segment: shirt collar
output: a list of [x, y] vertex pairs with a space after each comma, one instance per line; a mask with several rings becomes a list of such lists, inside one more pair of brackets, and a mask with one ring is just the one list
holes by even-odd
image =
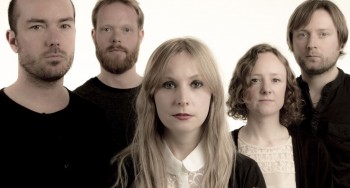
[[167, 172], [173, 174], [177, 174], [185, 170], [190, 172], [194, 172], [197, 171], [203, 167], [205, 163], [204, 153], [203, 142], [201, 141], [191, 153], [182, 161], [178, 160], [172, 153], [170, 149], [165, 142], [164, 146], [163, 153], [165, 160]]

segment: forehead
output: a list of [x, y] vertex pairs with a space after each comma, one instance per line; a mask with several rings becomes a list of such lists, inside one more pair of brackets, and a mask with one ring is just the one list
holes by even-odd
[[328, 11], [327, 11], [323, 9], [317, 9], [312, 15], [310, 21], [306, 26], [306, 28], [309, 27], [316, 27], [314, 28], [324, 29], [335, 28], [335, 26], [332, 18]]
[[18, 16], [19, 14], [19, 19], [27, 20], [30, 19], [43, 19], [48, 20], [53, 19], [70, 18], [74, 18], [74, 11], [73, 6], [70, 0], [18, 0], [16, 4], [16, 9]]
[[132, 6], [126, 5], [120, 2], [114, 2], [114, 3], [103, 5], [99, 11], [98, 10], [97, 18], [99, 21], [100, 22], [106, 21], [107, 22], [111, 20], [113, 21], [118, 20], [125, 20], [132, 21], [136, 23], [137, 23], [137, 15], [136, 11]]
[[174, 54], [174, 55], [170, 57], [169, 62], [167, 65], [166, 69], [166, 73], [170, 74], [173, 73], [177, 73], [175, 72], [186, 74], [191, 74], [198, 73], [198, 64], [196, 59], [186, 52], [179, 52], [181, 53]]
[[282, 60], [278, 59], [276, 55], [270, 52], [266, 52], [264, 53], [260, 53], [256, 62], [256, 63], [253, 68], [252, 73], [253, 74], [257, 73], [262, 74], [286, 74], [286, 70], [285, 65], [280, 61]]

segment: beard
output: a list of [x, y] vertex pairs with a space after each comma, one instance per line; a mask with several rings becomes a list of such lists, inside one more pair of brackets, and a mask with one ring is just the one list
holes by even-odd
[[313, 63], [317, 63], [320, 65], [316, 67], [315, 66], [313, 67], [308, 66], [310, 60], [306, 60], [302, 58], [298, 58], [299, 65], [302, 71], [303, 71], [308, 75], [313, 76], [320, 75], [330, 70], [335, 66], [336, 66], [337, 59], [332, 59], [326, 58], [322, 56], [318, 62], [313, 61]]
[[97, 45], [96, 46], [96, 54], [97, 58], [99, 61], [101, 66], [107, 71], [113, 74], [122, 74], [129, 70], [134, 66], [137, 61], [139, 52], [140, 44], [141, 43], [138, 43], [135, 48], [131, 51], [123, 47], [119, 46], [117, 47], [122, 49], [126, 53], [126, 57], [123, 59], [119, 57], [114, 57], [108, 56], [107, 51], [111, 48], [114, 46], [110, 46], [105, 50], [104, 50]]
[[[25, 52], [19, 44], [18, 48], [19, 60], [19, 65], [30, 75], [37, 80], [41, 80], [47, 82], [54, 82], [59, 80], [64, 77], [64, 75], [68, 72], [71, 67], [74, 57], [74, 52], [68, 57], [67, 53], [56, 47], [53, 47], [49, 50], [45, 52], [38, 57], [35, 57]], [[49, 61], [45, 60], [46, 56], [51, 54], [59, 55], [63, 60], [53, 60]]]

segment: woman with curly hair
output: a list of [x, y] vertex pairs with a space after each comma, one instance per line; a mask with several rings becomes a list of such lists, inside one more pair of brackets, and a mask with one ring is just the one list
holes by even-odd
[[299, 124], [303, 117], [301, 113], [303, 102], [301, 99], [301, 94], [296, 82], [295, 77], [286, 58], [275, 48], [268, 44], [259, 44], [250, 48], [238, 62], [234, 71], [229, 87], [229, 98], [226, 103], [228, 107], [228, 115], [235, 119], [244, 120], [247, 124], [232, 132], [238, 151], [256, 160], [263, 173], [267, 187], [281, 188], [283, 187], [294, 188], [321, 187], [330, 188], [332, 182], [331, 165], [328, 154], [325, 147], [322, 142], [315, 137], [308, 136], [296, 130], [295, 127]]

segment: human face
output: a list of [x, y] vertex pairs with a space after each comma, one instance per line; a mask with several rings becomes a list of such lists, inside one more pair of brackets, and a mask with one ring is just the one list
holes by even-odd
[[203, 80], [201, 75], [198, 71], [195, 60], [186, 53], [182, 52], [173, 56], [170, 60], [162, 79], [160, 88], [156, 91], [154, 96], [157, 112], [160, 119], [166, 128], [166, 132], [173, 134], [182, 134], [200, 135], [201, 131], [200, 128], [208, 115], [211, 97], [211, 92], [206, 84]]
[[60, 79], [65, 75], [72, 65], [74, 55], [75, 43], [75, 26], [73, 6], [69, 0], [19, 0], [16, 5], [19, 16], [17, 22], [17, 35], [12, 31], [7, 31], [7, 38], [13, 50], [19, 54], [19, 64], [28, 74], [36, 79], [52, 82]]
[[97, 15], [97, 21], [96, 28], [93, 28], [92, 35], [96, 48], [96, 54], [102, 67], [107, 71], [114, 74], [121, 74], [130, 69], [134, 66], [137, 60], [141, 41], [143, 38], [143, 29], [139, 28], [138, 29], [137, 14], [133, 8], [118, 2], [101, 7]]
[[260, 53], [256, 63], [252, 70], [251, 74], [247, 78], [251, 85], [247, 90], [247, 93], [245, 101], [247, 107], [249, 111], [248, 118], [253, 116], [258, 117], [276, 116], [279, 117], [279, 110], [283, 107], [284, 101], [287, 82], [287, 75], [285, 66], [282, 63], [274, 54], [270, 52]]
[[293, 31], [293, 50], [295, 58], [303, 72], [310, 76], [315, 75], [319, 75], [337, 67], [335, 66], [341, 50], [338, 39], [338, 35], [337, 30], [331, 17], [328, 12], [322, 9], [320, 9], [315, 11], [311, 17], [310, 23], [303, 28]]

